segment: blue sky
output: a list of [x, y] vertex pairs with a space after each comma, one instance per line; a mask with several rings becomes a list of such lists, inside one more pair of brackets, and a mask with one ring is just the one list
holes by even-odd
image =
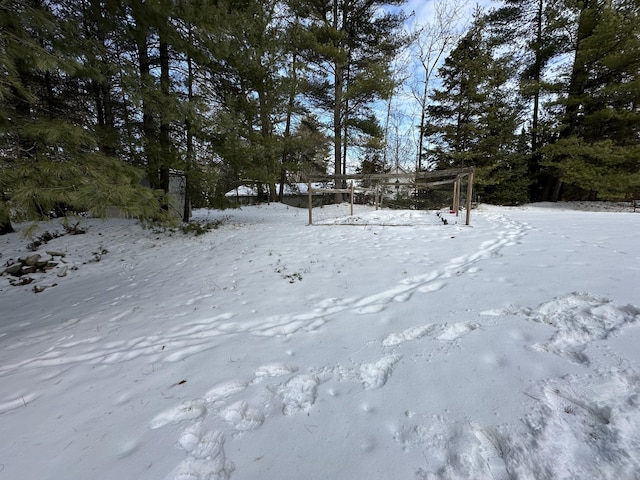
[[[402, 87], [398, 90], [392, 101], [391, 118], [388, 141], [387, 162], [393, 165], [398, 162], [401, 167], [411, 169], [415, 167], [415, 160], [417, 155], [418, 133], [417, 125], [420, 121], [420, 104], [416, 98], [424, 90], [424, 69], [420, 64], [416, 54], [416, 46], [412, 46], [404, 53], [398, 63], [404, 72], [400, 75], [404, 78]], [[461, 17], [457, 23], [456, 30], [463, 34], [470, 21], [473, 12], [478, 6], [485, 11], [498, 4], [490, 0], [482, 0], [478, 2], [459, 0], [442, 0], [436, 1], [408, 0], [403, 7], [408, 17], [405, 25], [408, 32], [412, 32], [426, 25], [435, 23], [435, 14], [436, 8], [447, 4], [451, 6], [459, 6], [462, 10]], [[383, 125], [386, 123], [387, 104], [381, 102], [378, 108], [378, 117]], [[437, 78], [431, 77], [430, 86], [437, 86]], [[446, 54], [440, 58], [440, 63], [446, 58]]]

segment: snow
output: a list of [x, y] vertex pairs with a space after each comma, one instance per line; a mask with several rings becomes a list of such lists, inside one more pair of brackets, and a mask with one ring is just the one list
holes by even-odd
[[[613, 205], [609, 211], [593, 211], [593, 205], [536, 204], [510, 208], [482, 205], [471, 214], [471, 227], [447, 211], [448, 226], [433, 212], [378, 210], [356, 205], [352, 218], [347, 204], [314, 209], [314, 226], [307, 226], [307, 211], [274, 204], [223, 211], [195, 211], [198, 220], [223, 220], [219, 228], [199, 237], [144, 228], [126, 219], [82, 219], [87, 234], [57, 237], [38, 249], [65, 251], [66, 277], [57, 277], [57, 270], [32, 275], [34, 284], [11, 287], [8, 276], [0, 277], [0, 480], [24, 479], [115, 478], [190, 480], [203, 479], [516, 479], [637, 479], [640, 471], [640, 300], [637, 286], [640, 269], [640, 216]], [[0, 237], [1, 262], [27, 255], [29, 240], [17, 233]], [[63, 230], [53, 221], [39, 231]], [[48, 287], [34, 294], [34, 285]]]

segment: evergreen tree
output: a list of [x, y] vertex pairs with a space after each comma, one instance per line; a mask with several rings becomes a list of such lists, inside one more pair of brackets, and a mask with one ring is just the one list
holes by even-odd
[[[396, 32], [403, 20], [402, 13], [383, 13], [381, 8], [385, 5], [398, 6], [405, 0], [374, 1], [354, 0], [326, 0], [318, 2], [295, 2], [293, 8], [307, 26], [306, 43], [306, 57], [315, 67], [316, 83], [319, 87], [315, 99], [318, 106], [331, 112], [333, 117], [334, 173], [339, 175], [345, 172], [346, 160], [347, 134], [351, 128], [367, 136], [381, 132], [368, 107], [374, 99], [388, 97], [391, 93], [393, 85], [391, 81], [389, 66], [394, 53], [401, 41]], [[341, 195], [337, 193], [336, 200], [341, 201]]]
[[482, 135], [480, 119], [484, 111], [487, 94], [485, 87], [486, 80], [489, 76], [489, 68], [492, 62], [491, 53], [483, 36], [483, 27], [480, 18], [476, 15], [476, 21], [467, 33], [458, 43], [456, 47], [445, 60], [439, 71], [442, 87], [435, 90], [431, 97], [432, 104], [427, 109], [431, 123], [427, 125], [423, 133], [427, 138], [432, 146], [427, 148], [427, 156], [434, 158], [438, 168], [450, 168], [471, 166], [480, 163], [478, 159], [473, 157], [478, 153], [476, 147]]
[[[0, 160], [2, 198], [0, 208], [4, 232], [11, 217], [18, 219], [45, 217], [71, 210], [87, 210], [103, 215], [108, 207], [115, 207], [131, 215], [150, 216], [157, 205], [148, 191], [139, 185], [140, 173], [112, 156], [114, 152], [99, 128], [95, 116], [102, 106], [101, 119], [113, 125], [108, 103], [93, 104], [93, 99], [111, 97], [101, 81], [108, 83], [108, 76], [95, 65], [92, 50], [81, 48], [88, 45], [81, 26], [89, 25], [88, 12], [92, 9], [84, 9], [88, 21], [77, 23], [78, 17], [66, 2], [23, 1], [3, 2], [0, 38], [3, 78], [0, 96], [0, 117], [4, 123]], [[90, 89], [92, 84], [101, 88]]]
[[215, 32], [215, 39], [209, 45], [214, 58], [211, 64], [214, 89], [219, 100], [218, 109], [214, 114], [213, 142], [215, 150], [229, 165], [228, 172], [234, 172], [235, 179], [250, 179], [258, 182], [259, 189], [268, 184], [271, 199], [276, 200], [275, 184], [280, 175], [283, 146], [279, 128], [280, 123], [287, 117], [287, 106], [294, 100], [288, 100], [291, 87], [283, 73], [287, 71], [286, 31], [285, 18], [282, 12], [283, 4], [257, 0], [247, 0], [239, 3], [220, 3], [217, 8], [216, 18], [217, 26], [213, 26], [208, 32]]
[[529, 151], [528, 174], [532, 178], [531, 198], [535, 200], [541, 199], [541, 190], [546, 179], [540, 177], [540, 148], [546, 143], [543, 135], [544, 99], [554, 99], [558, 91], [558, 80], [550, 74], [550, 66], [555, 59], [569, 51], [570, 43], [567, 32], [569, 21], [568, 10], [563, 0], [503, 0], [502, 6], [490, 12], [487, 17], [495, 41], [517, 59], [519, 74], [518, 82], [521, 94], [530, 101], [529, 132]]
[[295, 173], [299, 173], [317, 175], [322, 175], [326, 174], [330, 140], [324, 132], [321, 124], [315, 116], [309, 115], [302, 118], [291, 137], [291, 151], [287, 161], [284, 165], [287, 170]]
[[564, 112], [558, 140], [544, 148], [546, 166], [555, 174], [557, 181], [551, 198], [556, 199], [561, 196], [560, 186], [565, 183], [565, 195], [574, 198], [623, 198], [640, 185], [640, 113], [637, 108], [640, 103], [639, 73], [640, 69], [640, 5], [634, 0], [608, 1], [587, 0], [581, 3], [577, 22], [575, 55], [568, 81]]
[[505, 58], [495, 57], [492, 44], [485, 34], [484, 17], [478, 12], [470, 29], [447, 58], [439, 72], [443, 87], [435, 90], [428, 111], [431, 122], [426, 126], [424, 134], [432, 147], [426, 152], [438, 168], [474, 167], [478, 168], [476, 185], [479, 194], [487, 200], [502, 203], [516, 203], [526, 201], [526, 190], [512, 188], [515, 182], [520, 183], [526, 162], [521, 151], [522, 147], [517, 134], [522, 108], [518, 96], [505, 88], [513, 75], [513, 65]]

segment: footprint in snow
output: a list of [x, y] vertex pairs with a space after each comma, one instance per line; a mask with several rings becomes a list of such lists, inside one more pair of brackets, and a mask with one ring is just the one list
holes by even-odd
[[364, 388], [368, 390], [380, 388], [385, 385], [395, 365], [403, 356], [395, 354], [381, 358], [375, 362], [360, 365], [359, 378]]
[[383, 346], [388, 347], [396, 346], [408, 341], [415, 340], [430, 334], [434, 331], [436, 325], [432, 324], [427, 324], [410, 328], [398, 333], [389, 334], [382, 342]]
[[278, 386], [272, 391], [281, 398], [283, 404], [282, 411], [284, 415], [292, 415], [307, 410], [313, 406], [317, 397], [317, 389], [319, 384], [324, 380], [317, 375], [306, 374], [308, 375], [300, 375], [292, 378], [285, 383]]
[[241, 392], [245, 390], [248, 386], [248, 384], [239, 380], [233, 380], [220, 383], [211, 388], [205, 395], [205, 400], [209, 403], [214, 403]]
[[197, 458], [189, 456], [177, 467], [169, 478], [172, 480], [229, 480], [232, 472], [236, 469], [234, 463], [227, 460], [223, 452], [214, 458]]
[[502, 446], [496, 434], [490, 430], [472, 424], [475, 437], [480, 441], [480, 453], [486, 464], [490, 472], [493, 479], [498, 480], [507, 480], [511, 478], [508, 472], [506, 464], [504, 460], [504, 454]]
[[237, 431], [248, 431], [257, 429], [264, 423], [264, 415], [261, 411], [249, 407], [246, 401], [241, 400], [234, 403], [221, 411], [220, 416], [234, 427]]
[[192, 420], [202, 417], [206, 412], [205, 402], [202, 400], [193, 400], [187, 401], [178, 406], [160, 413], [153, 418], [149, 424], [151, 429], [157, 429], [169, 424], [178, 423], [185, 420]]
[[214, 431], [208, 431], [200, 421], [185, 429], [180, 436], [178, 442], [183, 449], [192, 456], [198, 458], [216, 458], [223, 452], [224, 436], [222, 432]]
[[355, 312], [360, 315], [379, 313], [385, 309], [385, 305], [379, 304], [375, 304], [366, 306], [363, 307], [357, 308]]
[[208, 431], [201, 422], [197, 422], [184, 430], [179, 438], [178, 443], [187, 453], [187, 458], [179, 464], [168, 478], [172, 480], [198, 480], [202, 479], [215, 480], [228, 480], [235, 467], [231, 461], [227, 460], [224, 449], [225, 438], [223, 433], [218, 431]]
[[439, 328], [440, 332], [435, 338], [444, 342], [452, 342], [478, 328], [478, 324], [466, 322], [439, 325], [433, 324], [429, 324], [412, 327], [401, 332], [389, 334], [383, 341], [383, 346], [388, 347], [396, 346], [408, 341], [419, 339], [425, 336], [434, 334]]
[[260, 366], [256, 369], [255, 374], [256, 379], [261, 379], [265, 377], [274, 377], [288, 375], [297, 371], [298, 369], [297, 367], [288, 365], [283, 363], [273, 363]]
[[443, 332], [435, 338], [438, 340], [443, 341], [453, 341], [461, 337], [478, 328], [479, 326], [478, 324], [465, 322], [459, 322], [461, 323], [447, 324], [443, 325]]
[[554, 411], [564, 417], [571, 415], [578, 416], [584, 416], [589, 423], [609, 424], [609, 420], [610, 412], [606, 409], [601, 409], [594, 406], [590, 405], [588, 399], [592, 397], [587, 391], [573, 391], [570, 389], [546, 384], [543, 388], [544, 399], [548, 406]]

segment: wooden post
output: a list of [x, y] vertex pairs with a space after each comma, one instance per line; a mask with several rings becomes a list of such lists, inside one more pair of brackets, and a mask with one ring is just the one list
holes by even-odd
[[456, 212], [456, 216], [459, 216], [460, 203], [461, 195], [461, 188], [463, 175], [458, 175], [457, 178], [457, 201]]
[[351, 183], [350, 194], [350, 215], [353, 216], [353, 212], [354, 196], [354, 183], [352, 179]]
[[472, 202], [473, 181], [474, 177], [474, 173], [470, 172], [468, 176], [468, 183], [467, 187], [466, 218], [465, 225], [469, 226], [470, 222], [470, 217]]
[[312, 206], [313, 208], [312, 201], [312, 193], [311, 182], [309, 179], [308, 184], [308, 199], [309, 219], [309, 225], [312, 225]]
[[454, 179], [453, 188], [453, 195], [452, 208], [453, 212], [457, 215], [459, 205], [458, 204], [458, 198], [459, 190], [458, 186], [460, 179], [457, 175], [455, 181]]
[[378, 184], [376, 184], [375, 189], [374, 200], [375, 206], [375, 210], [378, 210]]

